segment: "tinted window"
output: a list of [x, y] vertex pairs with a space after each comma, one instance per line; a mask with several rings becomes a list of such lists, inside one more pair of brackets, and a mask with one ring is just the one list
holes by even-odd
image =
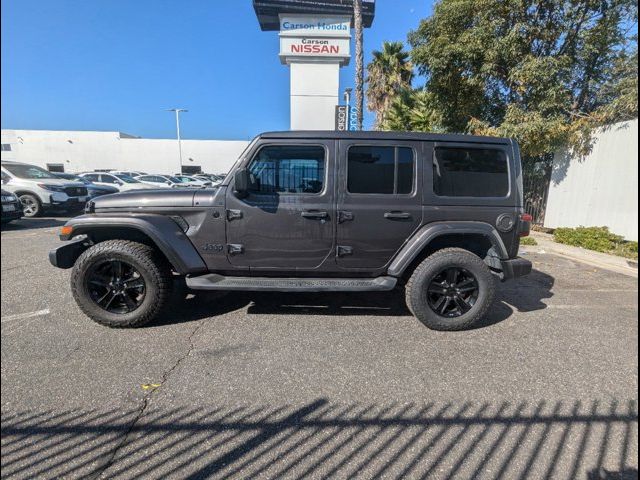
[[89, 181], [94, 182], [99, 181], [99, 175], [95, 174], [87, 174], [82, 177], [86, 179]]
[[101, 175], [101, 182], [105, 183], [114, 184], [116, 183], [116, 178], [110, 175], [103, 175], [105, 174]]
[[249, 169], [250, 170], [252, 186], [251, 190], [260, 193], [318, 193], [322, 191], [324, 185], [325, 151], [323, 147], [317, 146], [295, 146], [270, 146], [262, 148], [254, 158]]
[[372, 146], [355, 146], [348, 149], [348, 191], [352, 193], [401, 194], [410, 194], [413, 188], [414, 166], [414, 156], [412, 148], [385, 146], [378, 147]]
[[116, 177], [123, 182], [128, 183], [140, 183], [139, 181], [127, 175], [121, 174], [117, 174]]
[[507, 158], [503, 150], [491, 149], [445, 148], [436, 148], [435, 152], [433, 169], [434, 181], [434, 194], [441, 196], [497, 197], [505, 197], [509, 191], [509, 182]]

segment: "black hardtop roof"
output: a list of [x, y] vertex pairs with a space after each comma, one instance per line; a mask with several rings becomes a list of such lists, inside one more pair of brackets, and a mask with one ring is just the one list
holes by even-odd
[[355, 139], [370, 140], [401, 140], [420, 141], [443, 142], [478, 143], [512, 144], [512, 140], [508, 138], [481, 136], [462, 134], [439, 134], [419, 132], [389, 131], [343, 131], [321, 130], [310, 131], [305, 130], [297, 131], [279, 131], [265, 132], [259, 135], [259, 138], [274, 139], [339, 139], [351, 140]]

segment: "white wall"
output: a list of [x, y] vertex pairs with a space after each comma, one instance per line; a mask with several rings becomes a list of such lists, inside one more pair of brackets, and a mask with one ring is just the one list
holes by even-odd
[[549, 228], [587, 226], [607, 226], [613, 232], [623, 236], [629, 240], [638, 240], [638, 119], [630, 122], [619, 123], [597, 132], [592, 152], [586, 158], [572, 158], [565, 152], [558, 152], [554, 161], [544, 225]]
[[[11, 152], [2, 152], [2, 160], [12, 160], [39, 165], [45, 168], [47, 164], [63, 164], [67, 172], [89, 171], [97, 169], [109, 169], [138, 170], [157, 173], [177, 173], [179, 169], [179, 158], [177, 141], [173, 139], [148, 139], [138, 138], [118, 132], [17, 130], [2, 130], [2, 144], [11, 144]], [[187, 166], [200, 166], [203, 172], [212, 173], [226, 173], [247, 145], [248, 141], [204, 140], [182, 140], [183, 164]]]

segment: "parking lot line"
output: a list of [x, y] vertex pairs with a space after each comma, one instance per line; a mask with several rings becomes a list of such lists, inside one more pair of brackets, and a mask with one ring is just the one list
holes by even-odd
[[10, 321], [26, 319], [34, 317], [46, 315], [50, 313], [50, 309], [41, 310], [30, 312], [19, 314], [10, 315], [3, 317], [1, 317], [0, 322], [3, 323], [10, 322]]

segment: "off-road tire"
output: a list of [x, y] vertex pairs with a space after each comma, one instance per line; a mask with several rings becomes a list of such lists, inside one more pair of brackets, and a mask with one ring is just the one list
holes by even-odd
[[[24, 217], [29, 218], [33, 218], [41, 216], [44, 210], [41, 202], [37, 196], [29, 193], [25, 193], [18, 196], [23, 207], [23, 211]], [[25, 205], [24, 201], [27, 201], [29, 206], [35, 210], [31, 213], [27, 213], [24, 209]]]
[[[160, 313], [171, 295], [173, 281], [170, 268], [165, 258], [152, 248], [146, 245], [126, 240], [109, 240], [97, 244], [84, 251], [74, 265], [71, 276], [71, 286], [73, 295], [80, 309], [95, 322], [109, 327], [120, 328], [140, 327], [153, 321]], [[128, 313], [113, 313], [103, 309], [94, 302], [89, 293], [86, 280], [87, 273], [92, 265], [110, 260], [119, 260], [124, 261], [135, 267], [144, 279], [146, 291], [144, 299], [138, 308]]]
[[[405, 291], [407, 306], [416, 318], [426, 326], [433, 330], [448, 331], [465, 330], [478, 325], [482, 320], [493, 303], [495, 295], [495, 279], [487, 265], [476, 255], [466, 250], [459, 248], [448, 248], [437, 251], [429, 256], [417, 266], [406, 285]], [[464, 314], [454, 318], [444, 317], [438, 314], [429, 306], [427, 298], [427, 288], [433, 278], [441, 272], [450, 267], [462, 268], [473, 274], [478, 284], [478, 297], [472, 308]]]

